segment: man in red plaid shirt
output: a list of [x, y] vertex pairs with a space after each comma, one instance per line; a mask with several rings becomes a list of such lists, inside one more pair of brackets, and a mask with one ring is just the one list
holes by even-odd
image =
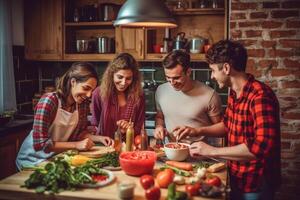
[[227, 40], [222, 40], [212, 46], [207, 53], [206, 58], [212, 71], [211, 78], [216, 80], [220, 88], [229, 87], [230, 91], [227, 108], [224, 116], [222, 122], [211, 126], [198, 128], [183, 132], [179, 130], [177, 133], [179, 139], [189, 136], [197, 136], [201, 135], [221, 137], [227, 134], [228, 146], [220, 148], [211, 146], [203, 142], [199, 142], [191, 144], [190, 153], [193, 157], [198, 155], [227, 159], [231, 185], [230, 199], [244, 200], [261, 199], [274, 199], [275, 192], [279, 187], [281, 178], [280, 161], [280, 129], [279, 104], [276, 96], [272, 90], [266, 85], [254, 79], [253, 75], [245, 73], [247, 58], [247, 50], [239, 43]]

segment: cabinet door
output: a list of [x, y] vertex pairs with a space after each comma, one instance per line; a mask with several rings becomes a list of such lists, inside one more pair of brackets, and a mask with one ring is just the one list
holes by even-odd
[[1, 166], [0, 175], [0, 179], [4, 178], [15, 173], [16, 173], [16, 166], [15, 161], [18, 149], [16, 141], [16, 138], [12, 137], [6, 137], [4, 141], [3, 139], [0, 144], [0, 162]]
[[[30, 132], [30, 128], [28, 127], [20, 131], [14, 132], [10, 132], [6, 133], [6, 135], [0, 138], [0, 164], [1, 168], [0, 173], [0, 179], [4, 178], [13, 174], [17, 172], [15, 160], [16, 162], [16, 157], [21, 146], [24, 140]], [[30, 127], [32, 126], [31, 124]]]
[[62, 59], [62, 0], [49, 0], [45, 1], [35, 0], [27, 0], [24, 4], [24, 13], [25, 19], [24, 23], [25, 29], [25, 55], [27, 59], [42, 60], [55, 60]]
[[117, 53], [125, 52], [129, 53], [139, 60], [144, 59], [145, 51], [145, 33], [144, 29], [140, 28], [129, 28], [117, 27], [116, 30], [116, 47]]

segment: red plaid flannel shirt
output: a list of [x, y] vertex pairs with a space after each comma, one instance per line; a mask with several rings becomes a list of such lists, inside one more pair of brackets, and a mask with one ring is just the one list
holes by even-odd
[[[52, 141], [51, 136], [48, 131], [49, 128], [56, 116], [58, 105], [58, 98], [55, 93], [48, 93], [43, 95], [39, 101], [35, 108], [35, 112], [33, 126], [33, 144], [36, 151], [44, 149], [49, 145], [53, 145]], [[85, 102], [78, 105], [79, 120], [76, 128], [70, 137], [68, 141], [77, 141], [80, 137], [80, 133], [87, 128], [88, 123], [87, 118], [89, 111], [89, 102]]]
[[262, 183], [263, 179], [265, 179], [267, 183], [274, 187], [280, 186], [281, 173], [280, 168], [280, 131], [279, 104], [277, 98], [271, 89], [266, 85], [254, 79], [254, 76], [248, 74], [248, 81], [244, 87], [240, 97], [236, 99], [236, 93], [231, 90], [225, 115], [223, 121], [228, 133], [228, 142], [229, 146], [234, 146], [242, 143], [246, 144], [250, 152], [256, 156], [256, 160], [244, 161], [228, 161], [230, 174], [237, 184], [239, 189], [244, 192], [257, 192]]

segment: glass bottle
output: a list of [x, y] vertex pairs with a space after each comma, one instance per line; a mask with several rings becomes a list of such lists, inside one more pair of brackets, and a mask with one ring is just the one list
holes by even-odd
[[118, 128], [114, 135], [114, 147], [116, 152], [119, 153], [121, 152], [122, 145], [122, 141], [120, 129]]
[[74, 22], [79, 22], [79, 10], [80, 9], [76, 8], [75, 7], [74, 12], [73, 18]]
[[145, 129], [144, 130], [144, 126], [141, 130], [141, 150], [147, 150], [148, 148], [148, 136]]
[[133, 125], [132, 121], [129, 125], [129, 126], [126, 131], [126, 151], [131, 151], [133, 150], [134, 138], [134, 132]]

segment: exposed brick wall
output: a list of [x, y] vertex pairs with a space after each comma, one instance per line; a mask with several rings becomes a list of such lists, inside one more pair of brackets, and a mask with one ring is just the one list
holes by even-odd
[[271, 86], [276, 93], [280, 103], [281, 109], [281, 129], [282, 151], [282, 167], [283, 183], [276, 199], [299, 199], [300, 193], [300, 79], [300, 10], [300, 0], [291, 1], [275, 0], [259, 0], [255, 1], [245, 0], [232, 0], [230, 13], [230, 38], [236, 40], [240, 41], [247, 47], [249, 54], [249, 59], [247, 67], [248, 72], [253, 74], [260, 80]]

